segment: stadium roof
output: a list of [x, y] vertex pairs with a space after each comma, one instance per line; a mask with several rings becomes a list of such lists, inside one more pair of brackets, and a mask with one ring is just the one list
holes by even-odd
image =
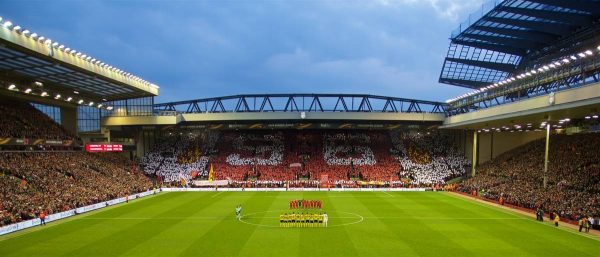
[[64, 95], [74, 93], [91, 99], [108, 101], [153, 96], [158, 95], [158, 86], [131, 74], [109, 65], [83, 53], [69, 48], [59, 43], [0, 18], [0, 70], [5, 84], [10, 83], [16, 84], [27, 81], [43, 83], [43, 87]]
[[[507, 0], [503, 1], [491, 1], [483, 5], [477, 13], [472, 14], [466, 22], [462, 23], [458, 29], [452, 32], [450, 46], [438, 82], [470, 88], [481, 88], [505, 79], [527, 65], [528, 60], [536, 61], [531, 57], [542, 52], [561, 51], [555, 47], [559, 41], [569, 37], [587, 27], [591, 27], [600, 16], [600, 1], [592, 0]], [[598, 33], [591, 33], [595, 37]]]

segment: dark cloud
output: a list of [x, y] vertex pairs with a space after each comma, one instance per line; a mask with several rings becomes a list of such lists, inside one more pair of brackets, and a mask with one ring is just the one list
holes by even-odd
[[458, 88], [438, 84], [437, 80], [447, 48], [449, 34], [468, 13], [477, 9], [483, 0], [452, 1], [448, 0], [346, 1], [5, 1], [0, 2], [0, 16], [10, 19], [22, 26], [157, 84], [161, 87], [158, 102], [243, 93], [293, 93], [298, 92], [365, 93], [443, 101], [465, 91]]

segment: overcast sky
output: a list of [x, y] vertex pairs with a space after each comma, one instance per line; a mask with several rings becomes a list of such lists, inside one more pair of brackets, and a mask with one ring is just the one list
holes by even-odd
[[154, 102], [161, 102], [248, 93], [362, 93], [442, 101], [463, 93], [468, 90], [437, 83], [449, 42], [450, 32], [482, 5], [483, 0], [293, 1], [95, 1], [88, 0], [72, 1], [48, 1], [2, 0], [0, 4], [0, 16], [20, 26], [150, 81], [160, 86], [160, 95]]

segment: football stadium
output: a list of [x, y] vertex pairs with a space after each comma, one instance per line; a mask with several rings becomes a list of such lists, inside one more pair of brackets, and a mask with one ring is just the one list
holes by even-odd
[[[600, 0], [505, 0], [487, 1], [457, 22], [447, 42], [446, 56], [439, 55], [438, 85], [462, 90], [465, 94], [447, 95], [445, 99], [380, 94], [347, 92], [310, 93], [301, 87], [289, 93], [266, 89], [264, 93], [248, 93], [245, 87], [234, 88], [235, 94], [215, 96], [208, 90], [182, 90], [188, 97], [170, 101], [158, 101], [161, 91], [168, 91], [169, 83], [155, 83], [111, 65], [111, 59], [100, 60], [53, 38], [53, 34], [40, 34], [11, 18], [11, 7], [0, 10], [0, 240], [0, 256], [490, 256], [600, 256]], [[145, 72], [145, 77], [157, 76], [160, 71]], [[120, 60], [118, 50], [107, 56]], [[58, 28], [52, 28], [58, 35], [64, 33]]]

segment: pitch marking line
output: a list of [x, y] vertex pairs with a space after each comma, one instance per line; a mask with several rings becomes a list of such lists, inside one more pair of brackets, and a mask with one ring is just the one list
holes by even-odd
[[213, 198], [214, 198], [219, 195], [223, 193], [225, 191], [222, 191], [210, 197]]
[[[510, 209], [506, 209], [495, 206], [490, 204], [486, 204], [476, 201], [479, 199], [473, 199], [460, 196], [461, 197], [451, 194], [446, 194], [452, 197], [458, 199], [462, 199], [462, 200], [471, 202], [476, 204], [482, 206], [511, 215], [517, 217], [522, 220], [526, 220], [540, 225], [549, 226], [553, 227], [555, 225], [544, 222], [542, 224], [541, 222], [532, 220], [530, 217], [519, 213]], [[571, 229], [567, 227], [562, 226], [557, 228], [559, 229], [576, 235], [581, 236], [598, 241], [600, 241], [600, 238], [592, 235], [587, 234], [583, 234], [579, 232], [576, 232]]]
[[391, 197], [393, 197], [395, 196], [387, 192], [383, 191], [381, 192]]
[[[122, 206], [123, 202], [118, 204], [110, 205], [110, 206], [90, 211], [82, 214], [78, 214], [73, 216], [62, 219], [52, 221], [47, 223], [48, 225], [41, 226], [39, 225], [25, 229], [2, 235], [0, 235], [0, 241], [3, 241], [11, 239], [20, 237], [34, 232], [41, 231], [47, 228], [60, 225], [68, 222], [77, 220], [88, 219], [87, 216], [90, 216]], [[131, 199], [130, 202], [135, 202], [143, 200], [152, 198], [156, 196], [161, 195], [160, 193], [156, 193], [142, 198]]]
[[[523, 218], [516, 217], [514, 218], [493, 218], [471, 217], [422, 217], [398, 216], [360, 216], [364, 219], [391, 219], [414, 220], [522, 220]], [[201, 220], [222, 219], [227, 218], [232, 216], [200, 216], [196, 217], [116, 217], [96, 218], [92, 217], [88, 218], [80, 218], [86, 220], [183, 220], [181, 219], [190, 220]], [[353, 216], [330, 216], [330, 218], [339, 219], [353, 219], [358, 218], [359, 214], [352, 213]], [[279, 216], [264, 216], [259, 218], [279, 219]], [[257, 214], [266, 212], [256, 212], [241, 216], [244, 217], [251, 216]]]

